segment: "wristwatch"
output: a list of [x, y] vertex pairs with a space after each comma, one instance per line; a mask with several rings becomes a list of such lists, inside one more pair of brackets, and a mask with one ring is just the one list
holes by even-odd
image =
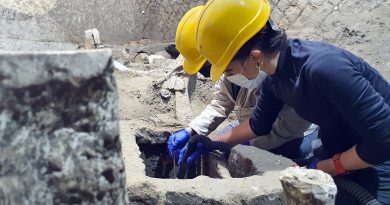
[[340, 160], [341, 153], [338, 153], [333, 155], [332, 160], [334, 164], [336, 171], [337, 175], [345, 175], [347, 172]]

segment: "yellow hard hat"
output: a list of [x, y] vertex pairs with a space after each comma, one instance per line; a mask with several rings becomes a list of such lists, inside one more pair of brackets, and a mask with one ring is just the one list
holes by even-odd
[[204, 6], [197, 6], [188, 11], [182, 18], [179, 23], [176, 33], [176, 37], [175, 41], [177, 49], [182, 55], [184, 57], [183, 68], [188, 74], [194, 74], [198, 72], [207, 60], [196, 50], [196, 32], [198, 19], [202, 10]]
[[212, 64], [211, 71], [211, 79], [214, 81], [218, 80], [230, 62], [242, 46], [264, 27], [270, 16], [270, 6], [268, 0], [209, 0], [202, 11], [199, 19], [197, 33], [197, 50]]

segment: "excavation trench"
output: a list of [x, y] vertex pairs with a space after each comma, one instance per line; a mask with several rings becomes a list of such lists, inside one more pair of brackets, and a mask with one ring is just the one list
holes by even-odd
[[[166, 131], [153, 131], [146, 128], [142, 128], [137, 130], [136, 137], [136, 142], [141, 152], [140, 156], [143, 160], [145, 165], [145, 172], [147, 176], [155, 178], [172, 179], [177, 178], [178, 173], [180, 168], [173, 160], [169, 155], [167, 148], [167, 141], [171, 133]], [[198, 159], [197, 166], [192, 168], [188, 167], [188, 173], [192, 173], [186, 175], [186, 178], [193, 178], [201, 174], [201, 165], [202, 161]]]

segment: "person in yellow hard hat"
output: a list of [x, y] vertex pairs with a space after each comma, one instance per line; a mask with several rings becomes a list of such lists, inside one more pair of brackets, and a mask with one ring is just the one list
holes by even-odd
[[183, 16], [178, 25], [176, 33], [176, 37], [175, 41], [177, 50], [183, 55], [184, 59], [182, 66], [186, 73], [191, 74], [195, 74], [204, 69], [203, 67], [207, 67], [211, 66], [201, 54], [197, 51], [196, 46], [196, 36], [197, 21], [199, 17], [201, 11], [204, 6], [198, 6], [191, 9]]
[[[239, 122], [249, 119], [255, 105], [259, 92], [259, 86], [265, 77], [264, 73], [259, 73], [255, 81], [246, 84], [242, 83], [234, 84], [224, 75], [220, 78], [215, 87], [216, 91], [214, 92], [210, 103], [201, 114], [190, 122], [188, 126], [172, 134], [168, 140], [168, 149], [172, 156], [179, 157], [179, 152], [185, 152], [186, 147], [184, 147], [191, 135], [197, 134], [206, 135], [215, 130], [227, 117], [237, 106], [236, 114], [238, 119], [220, 131], [223, 132], [239, 124]], [[316, 125], [309, 128], [311, 124], [299, 117], [291, 107], [285, 106], [282, 110], [271, 132], [266, 136], [259, 137], [250, 142], [252, 145], [293, 159], [307, 156], [312, 150], [311, 142], [316, 139]], [[210, 65], [202, 55], [196, 50], [196, 35], [197, 21], [204, 6], [198, 6], [188, 11], [179, 22], [176, 34], [176, 46], [178, 50], [184, 57], [183, 68], [188, 74], [194, 74], [210, 67]], [[190, 159], [189, 165], [193, 164]], [[180, 158], [178, 163], [181, 164]]]
[[[261, 93], [253, 113], [249, 120], [244, 122], [223, 134], [212, 139], [232, 144], [236, 144], [255, 137], [268, 134], [279, 113], [285, 105], [291, 106], [302, 118], [320, 126], [319, 135], [328, 154], [324, 157], [314, 161], [309, 167], [318, 169], [328, 173], [333, 176], [343, 175], [363, 187], [378, 201], [384, 204], [390, 204], [390, 84], [371, 66], [360, 58], [345, 50], [326, 43], [317, 42], [298, 39], [288, 39], [286, 33], [281, 29], [269, 18], [271, 10], [269, 3], [265, 0], [209, 0], [202, 10], [198, 22], [196, 42], [197, 50], [212, 64], [211, 71], [211, 77], [215, 82], [223, 74], [231, 78], [233, 82], [252, 80], [262, 71], [270, 75], [261, 83]], [[336, 204], [357, 204], [356, 199], [347, 194], [343, 188], [339, 187], [336, 199]], [[204, 149], [201, 145], [196, 148]]]

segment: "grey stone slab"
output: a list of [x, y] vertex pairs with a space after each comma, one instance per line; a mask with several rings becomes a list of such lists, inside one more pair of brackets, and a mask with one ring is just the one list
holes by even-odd
[[261, 175], [268, 171], [272, 171], [283, 170], [287, 168], [295, 165], [295, 163], [289, 159], [255, 147], [242, 145], [236, 145], [232, 150], [228, 162], [228, 166], [230, 173], [232, 177], [246, 177], [254, 175]]

